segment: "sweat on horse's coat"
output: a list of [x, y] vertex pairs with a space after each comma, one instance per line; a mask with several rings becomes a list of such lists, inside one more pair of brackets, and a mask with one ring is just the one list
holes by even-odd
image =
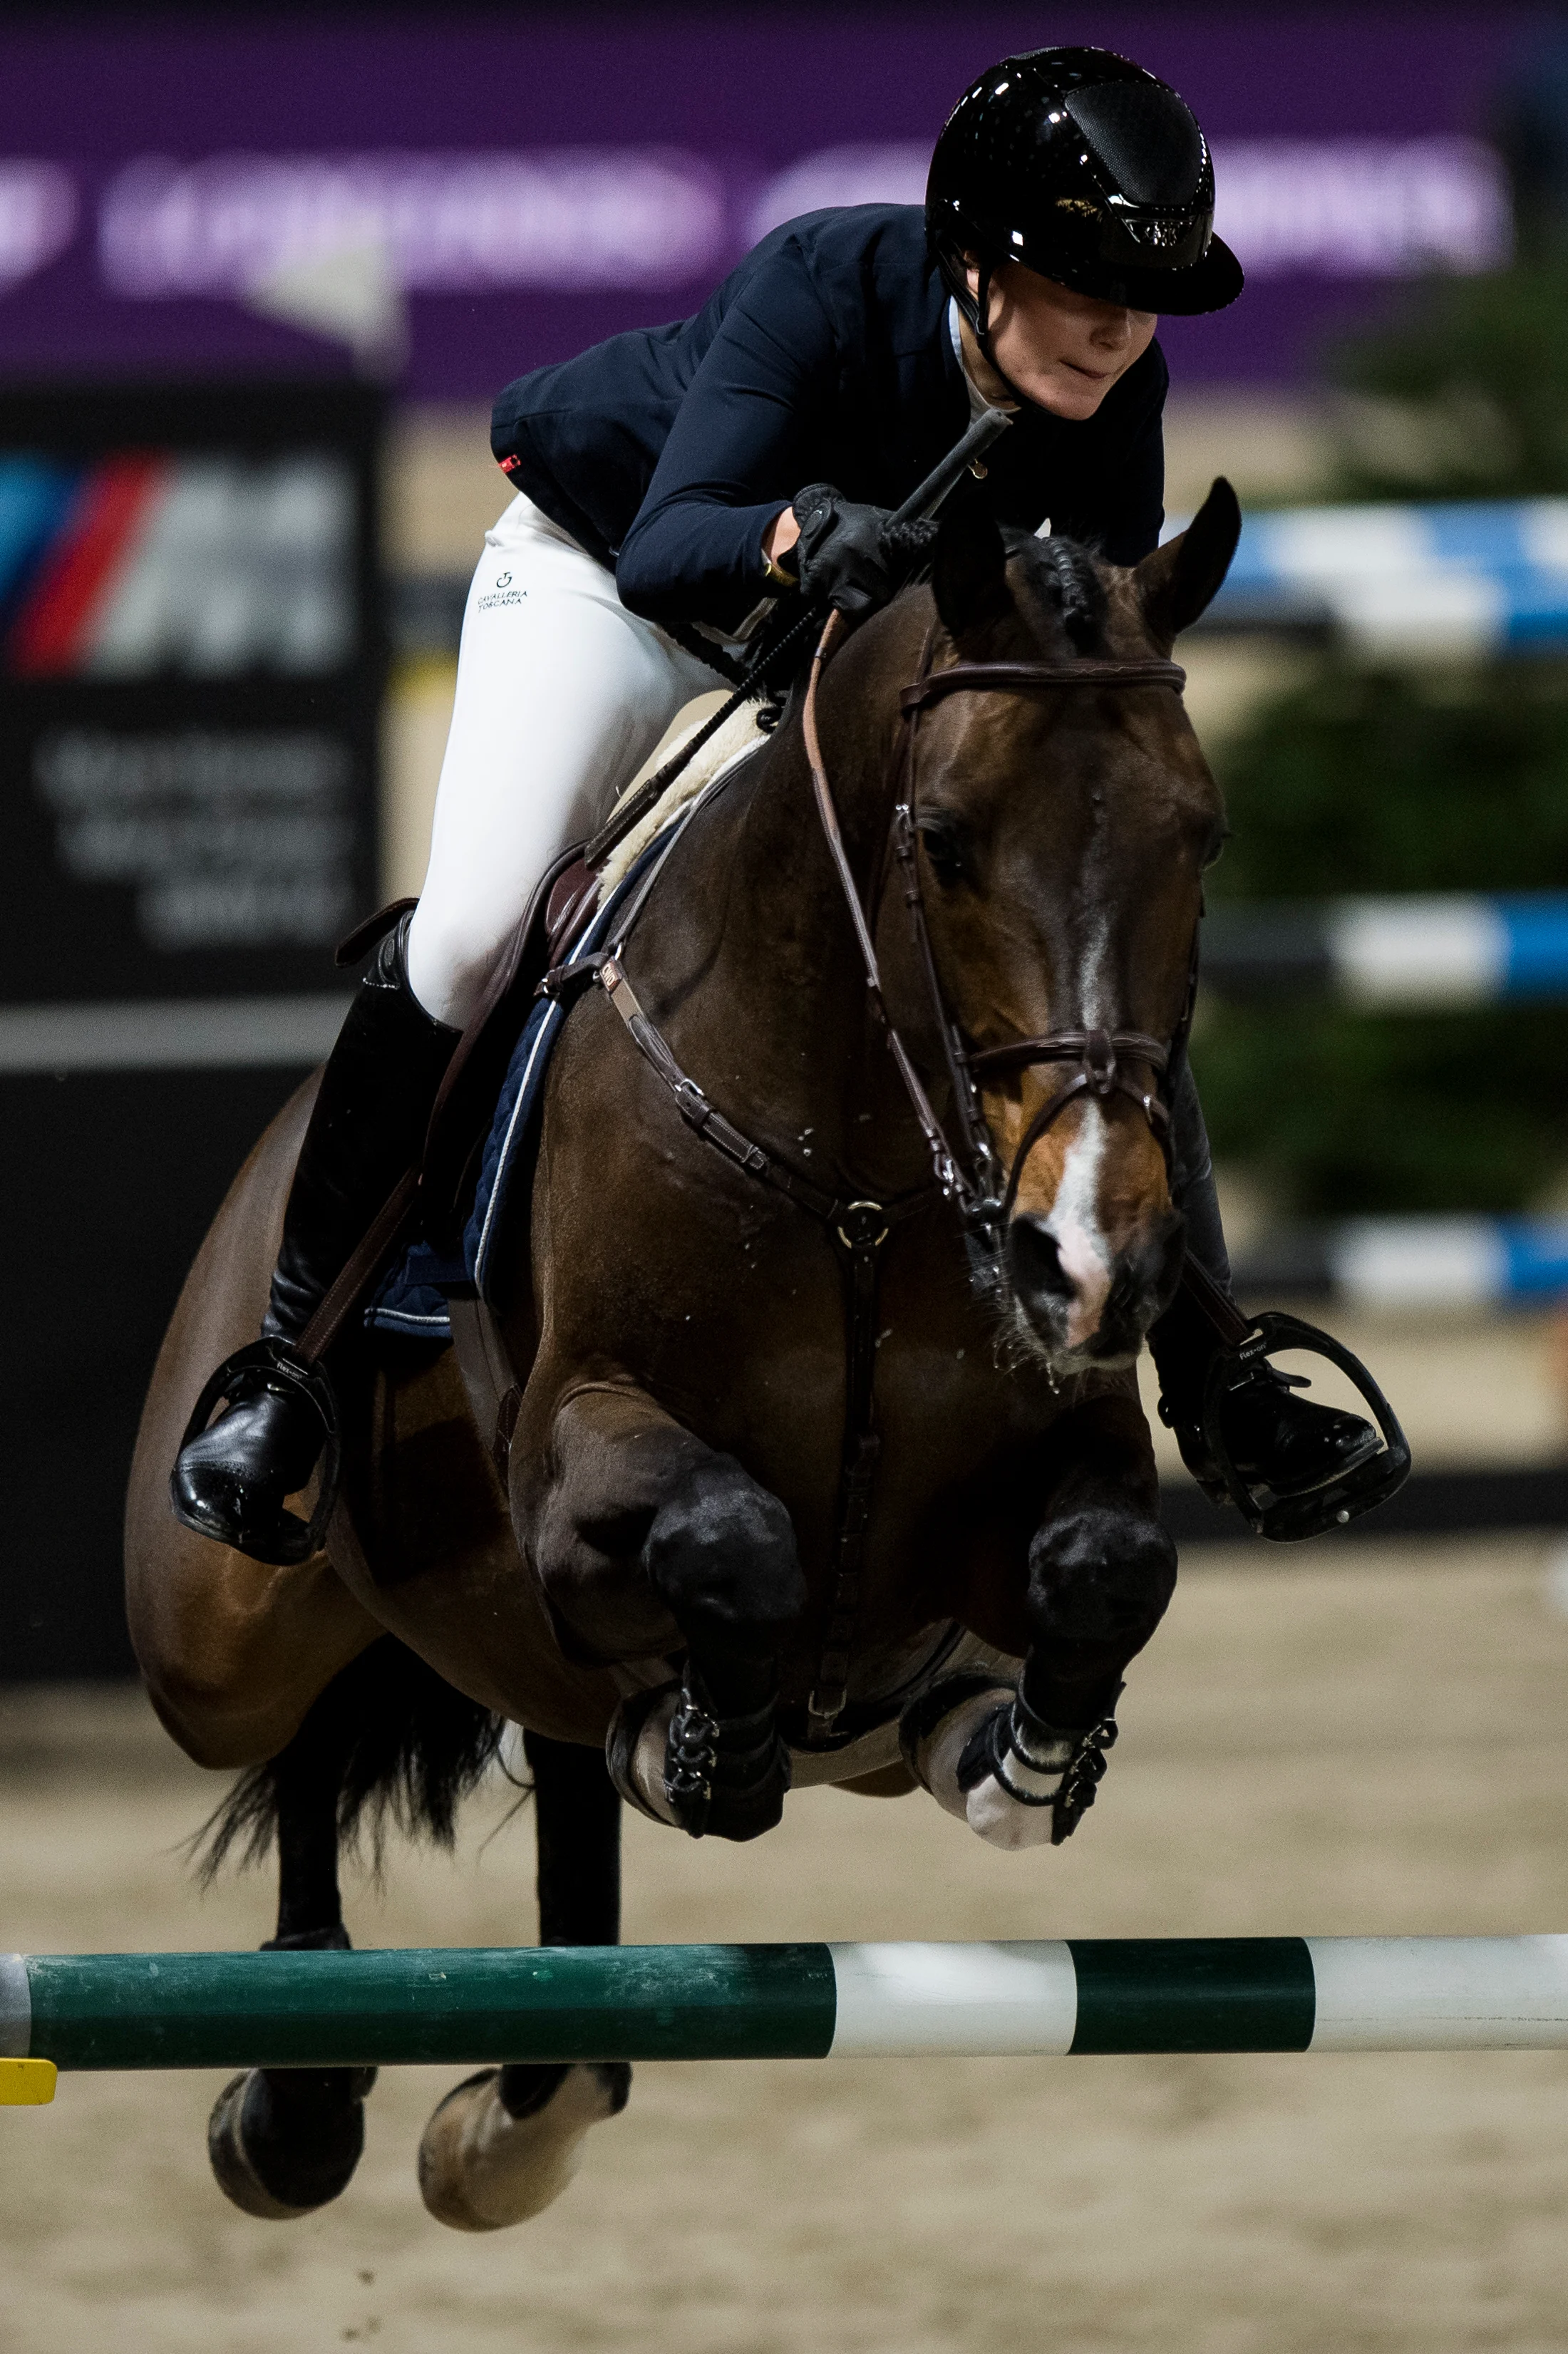
[[[127, 1598], [135, 1648], [164, 1722], [203, 1763], [245, 1766], [278, 1755], [334, 1677], [387, 1630], [473, 1703], [591, 1757], [626, 1693], [676, 1670], [707, 1688], [719, 1720], [763, 1719], [800, 1748], [842, 1581], [836, 1568], [846, 1388], [843, 1275], [832, 1230], [713, 1150], [595, 990], [568, 1023], [545, 1087], [530, 1216], [496, 1221], [488, 1267], [503, 1444], [491, 1447], [452, 1352], [370, 1350], [344, 1365], [344, 1479], [325, 1555], [281, 1572], [214, 1546], [170, 1522], [167, 1469], [200, 1382], [259, 1325], [308, 1087], [263, 1139], [220, 1213], [185, 1286], [148, 1397], [127, 1510]], [[953, 1628], [1003, 1663], [987, 1691], [1019, 1683], [1037, 1750], [1087, 1751], [1171, 1598], [1174, 1553], [1159, 1525], [1152, 1448], [1125, 1363], [1057, 1381], [1048, 1362], [1006, 1352], [1001, 1300], [970, 1284], [959, 1220], [931, 1189], [927, 1152], [879, 1027], [813, 802], [799, 710], [682, 831], [628, 960], [638, 994], [675, 1055], [732, 1121], [858, 1204], [920, 1201], [878, 1247], [874, 1472], [847, 1639], [842, 1734], [815, 1753], [825, 1779], [863, 1779], [911, 1690], [938, 1672]], [[1103, 901], [1128, 1034], [1169, 1040], [1183, 1017], [1203, 861], [1221, 821], [1219, 798], [1167, 675], [1169, 643], [1217, 587], [1234, 535], [1235, 504], [1225, 496], [1133, 575], [1105, 569], [1104, 656], [1128, 691], [1107, 691], [1100, 671], [1055, 685], [1070, 654], [1056, 560], [980, 532], [952, 511], [933, 574], [858, 630], [823, 674], [819, 719], [851, 870], [864, 893], [887, 832], [901, 691], [923, 665], [1045, 662], [1052, 693], [948, 694], [922, 720], [912, 772], [916, 862], [943, 1006], [979, 1050], [1002, 1049], [1076, 1020], [1074, 907]], [[1120, 1260], [1134, 1326], [1158, 1313], [1174, 1227], [1161, 1159], [1142, 1110], [1129, 1101], [1108, 1116], [1096, 1221]], [[778, 1508], [807, 1599], [789, 1623], [749, 1623], [735, 1560], [711, 1563], [669, 1508], [694, 1479], [736, 1475]], [[873, 906], [887, 1006], [950, 1118], [930, 996], [916, 970], [900, 889]], [[992, 1067], [981, 1088], [994, 1132], [1025, 1138], [1053, 1082]], [[1032, 1157], [1030, 1218], [1050, 1214], [1045, 1174], [1086, 1120], [1077, 1098]], [[916, 832], [926, 815], [944, 816], [969, 844], [970, 880], [937, 872]], [[980, 1829], [1025, 1829], [980, 1773]], [[1053, 1305], [1045, 1286], [1018, 1301], [1046, 1339]], [[676, 1530], [682, 1558], [650, 1562], [653, 1531]]]

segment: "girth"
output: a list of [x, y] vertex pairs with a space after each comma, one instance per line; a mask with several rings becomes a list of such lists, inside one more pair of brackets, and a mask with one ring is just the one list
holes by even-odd
[[[1171, 661], [1078, 658], [1058, 663], [959, 663], [938, 673], [928, 670], [935, 631], [927, 635], [919, 674], [899, 695], [903, 726], [889, 836], [948, 1068], [958, 1144], [950, 1141], [884, 999], [873, 928], [849, 864], [818, 733], [816, 708], [821, 673], [843, 631], [842, 615], [831, 614], [812, 660], [801, 717], [816, 807], [860, 951], [871, 1004], [932, 1158], [933, 1182], [890, 1202], [834, 1195], [736, 1128], [683, 1069], [637, 998], [622, 962], [625, 945], [664, 859], [657, 859], [609, 949], [548, 975], [540, 989], [559, 997], [596, 983], [602, 988], [640, 1052], [665, 1087], [690, 1129], [734, 1167], [779, 1192], [826, 1228], [840, 1252], [847, 1295], [845, 1409], [832, 1590], [808, 1711], [808, 1744], [826, 1744], [845, 1707], [878, 1456], [874, 1385], [880, 1255], [892, 1231], [941, 1198], [955, 1203], [970, 1232], [999, 1241], [1028, 1154], [1053, 1122], [1079, 1098], [1122, 1097], [1136, 1104], [1168, 1150], [1169, 1113], [1158, 1092], [1125, 1076], [1124, 1063], [1143, 1065], [1157, 1080], [1168, 1068], [1173, 1045], [1129, 1030], [1062, 1030], [969, 1054], [948, 1013], [924, 917], [912, 813], [913, 737], [920, 711], [957, 691], [1011, 692], [1159, 684], [1181, 691], [1186, 673]], [[977, 1081], [983, 1076], [1057, 1062], [1076, 1068], [1033, 1118], [1004, 1182], [980, 1104]], [[684, 829], [684, 818], [668, 836], [665, 856]]]

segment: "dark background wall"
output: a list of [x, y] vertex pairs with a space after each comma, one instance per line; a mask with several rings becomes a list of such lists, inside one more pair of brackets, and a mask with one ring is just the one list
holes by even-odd
[[379, 896], [379, 722], [386, 661], [377, 515], [383, 400], [355, 383], [221, 382], [0, 390], [0, 1214], [5, 1347], [0, 1352], [0, 1681], [122, 1674], [132, 1667], [121, 1606], [121, 1520], [136, 1423], [164, 1328], [207, 1225], [256, 1137], [333, 1036], [348, 985], [333, 962], [334, 944]]
[[0, 1681], [118, 1676], [134, 1671], [120, 1600], [120, 1547], [125, 1486], [143, 1398], [172, 1305], [206, 1227], [256, 1136], [290, 1093], [300, 1074], [270, 1070], [30, 1075], [0, 1078], [0, 1231], [6, 1235], [5, 1343], [0, 1364]]

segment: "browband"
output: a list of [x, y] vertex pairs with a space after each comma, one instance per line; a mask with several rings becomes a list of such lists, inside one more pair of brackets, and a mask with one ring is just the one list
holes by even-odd
[[1082, 657], [1054, 663], [961, 663], [924, 675], [900, 691], [900, 708], [906, 714], [916, 712], [957, 691], [1050, 688], [1104, 685], [1163, 685], [1181, 693], [1186, 684], [1186, 670], [1172, 662], [1155, 659], [1122, 661], [1111, 658]]

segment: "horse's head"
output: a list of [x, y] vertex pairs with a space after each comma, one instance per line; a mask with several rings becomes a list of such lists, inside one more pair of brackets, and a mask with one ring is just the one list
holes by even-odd
[[[1119, 684], [950, 695], [924, 712], [916, 737], [911, 785], [920, 883], [941, 991], [973, 1056], [1054, 1032], [1135, 1033], [1169, 1044], [1182, 1025], [1203, 874], [1224, 834], [1222, 801], [1178, 694], [1166, 684]], [[1064, 1372], [1127, 1363], [1172, 1295], [1181, 1262], [1181, 1223], [1171, 1201], [1158, 1104], [1150, 1116], [1134, 1097], [1160, 1084], [1149, 1064], [1125, 1057], [1126, 1090], [1107, 1086], [1099, 1047], [1101, 1093], [1086, 1084], [1048, 1121], [1045, 1108], [1075, 1077], [1062, 1062], [980, 1072], [980, 1100], [1002, 1170], [1015, 1174], [1002, 1255], [1012, 1339]], [[1101, 563], [1067, 541], [1008, 538], [974, 511], [944, 524], [933, 567], [937, 624], [931, 668], [972, 662], [1054, 663], [1083, 655], [1134, 663], [1167, 656], [1177, 634], [1202, 611], [1224, 578], [1240, 525], [1234, 493], [1221, 481], [1187, 532], [1129, 570]]]

